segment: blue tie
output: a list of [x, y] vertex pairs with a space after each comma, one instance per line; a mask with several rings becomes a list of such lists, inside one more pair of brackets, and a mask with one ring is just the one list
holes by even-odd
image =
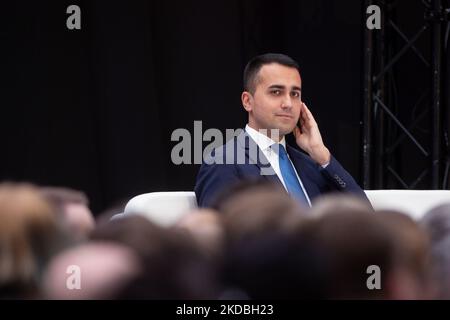
[[275, 144], [271, 147], [278, 153], [280, 170], [287, 189], [290, 195], [295, 197], [297, 199], [304, 205], [309, 207], [309, 203], [297, 177], [295, 170], [291, 162], [288, 157], [286, 150], [282, 144]]

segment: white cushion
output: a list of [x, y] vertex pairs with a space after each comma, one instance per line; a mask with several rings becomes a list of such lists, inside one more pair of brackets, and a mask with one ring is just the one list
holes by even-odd
[[418, 220], [429, 210], [438, 205], [445, 203], [450, 203], [450, 190], [365, 190], [365, 192], [375, 210], [390, 209], [400, 211], [406, 213], [414, 219]]
[[[197, 207], [196, 197], [194, 192], [189, 191], [187, 192], [155, 192], [138, 195], [131, 199], [127, 204], [124, 211], [120, 216], [125, 217], [131, 214], [139, 214], [145, 216], [153, 222], [164, 227], [171, 226], [185, 214]], [[450, 203], [450, 190], [365, 190], [365, 192], [375, 210], [389, 209], [404, 212], [414, 219], [418, 220], [429, 210], [438, 205], [445, 203]]]
[[124, 212], [124, 216], [132, 214], [139, 214], [144, 216], [160, 226], [167, 227], [172, 225], [183, 215], [197, 207], [196, 197], [194, 192], [153, 192], [136, 196], [129, 201], [126, 206]]

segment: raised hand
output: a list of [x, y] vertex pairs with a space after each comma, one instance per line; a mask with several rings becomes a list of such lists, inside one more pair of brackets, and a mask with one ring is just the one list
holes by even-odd
[[322, 165], [329, 163], [330, 159], [330, 153], [323, 143], [321, 135], [317, 124], [312, 114], [305, 104], [302, 103], [300, 114], [299, 122], [300, 126], [295, 127], [293, 131], [296, 141], [297, 145], [303, 150], [309, 154], [311, 158], [319, 164]]

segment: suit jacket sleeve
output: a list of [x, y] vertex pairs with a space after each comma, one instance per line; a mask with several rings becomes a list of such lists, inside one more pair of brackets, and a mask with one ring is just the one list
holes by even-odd
[[365, 193], [352, 177], [341, 165], [332, 155], [330, 161], [330, 162], [326, 168], [321, 168], [321, 172], [327, 181], [332, 190], [352, 193], [368, 201], [369, 201]]
[[225, 188], [238, 182], [239, 178], [237, 173], [236, 166], [229, 164], [209, 164], [203, 163], [197, 176], [195, 188], [194, 189], [199, 207], [210, 207], [219, 193]]

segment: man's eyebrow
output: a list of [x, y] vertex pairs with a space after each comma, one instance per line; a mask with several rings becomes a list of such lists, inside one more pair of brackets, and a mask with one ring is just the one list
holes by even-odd
[[[277, 84], [275, 84], [270, 86], [267, 88], [272, 89], [284, 89], [282, 90], [286, 89], [286, 86]], [[301, 91], [301, 87], [296, 86], [292, 86], [291, 90]]]
[[274, 85], [269, 86], [269, 89], [283, 89], [287, 88], [283, 85], [274, 84]]

